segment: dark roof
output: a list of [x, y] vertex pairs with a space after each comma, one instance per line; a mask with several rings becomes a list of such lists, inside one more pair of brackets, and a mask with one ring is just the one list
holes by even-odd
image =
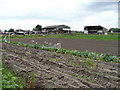
[[99, 25], [97, 26], [86, 26], [85, 25], [84, 30], [89, 29], [95, 29], [99, 30], [105, 28]]
[[52, 26], [47, 26], [42, 29], [46, 28], [48, 29], [61, 28], [71, 28], [69, 26], [65, 25], [50, 25]]

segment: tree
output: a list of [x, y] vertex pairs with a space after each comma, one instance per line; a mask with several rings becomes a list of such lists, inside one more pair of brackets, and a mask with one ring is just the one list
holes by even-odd
[[120, 32], [120, 28], [110, 28], [109, 32], [113, 31], [114, 32]]
[[7, 30], [4, 30], [4, 32], [7, 32]]
[[35, 28], [33, 28], [33, 31], [42, 31], [42, 26], [38, 24], [38, 26], [37, 24]]
[[14, 29], [11, 28], [7, 31], [10, 32], [14, 32]]

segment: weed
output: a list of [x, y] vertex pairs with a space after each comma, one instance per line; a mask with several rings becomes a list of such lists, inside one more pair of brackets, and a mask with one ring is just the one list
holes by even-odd
[[36, 81], [35, 76], [33, 72], [31, 72], [27, 75], [30, 77], [26, 79], [26, 88], [35, 88], [35, 85]]
[[95, 64], [93, 59], [85, 59], [84, 61], [83, 59], [82, 66], [89, 68], [87, 69], [95, 69], [96, 68], [96, 64]]
[[73, 60], [71, 60], [71, 62], [70, 60], [68, 64], [72, 66], [79, 67], [82, 65]]
[[81, 76], [78, 74], [77, 74], [73, 73], [75, 74], [71, 73], [66, 72], [66, 74], [70, 75], [79, 79], [84, 79], [90, 82], [93, 82], [94, 84], [95, 80], [93, 80], [86, 76]]
[[55, 62], [63, 61], [61, 59], [53, 58], [49, 58], [50, 61], [57, 61]]

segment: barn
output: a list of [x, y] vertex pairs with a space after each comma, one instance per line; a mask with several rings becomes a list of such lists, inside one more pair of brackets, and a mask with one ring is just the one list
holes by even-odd
[[45, 33], [57, 34], [61, 33], [59, 34], [64, 33], [69, 33], [71, 30], [69, 26], [65, 25], [54, 25], [50, 26], [47, 26], [43, 28], [42, 27], [42, 32]]
[[16, 29], [15, 32], [16, 35], [25, 35], [25, 30], [20, 29]]
[[87, 32], [89, 34], [107, 34], [108, 33], [108, 29], [99, 25], [97, 26], [85, 26], [84, 28], [84, 32]]

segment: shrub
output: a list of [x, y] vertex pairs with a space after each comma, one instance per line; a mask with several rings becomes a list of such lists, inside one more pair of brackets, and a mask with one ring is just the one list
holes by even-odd
[[32, 47], [36, 49], [39, 49], [39, 45], [34, 44]]
[[53, 51], [55, 52], [59, 49], [55, 48], [49, 48], [49, 51]]
[[57, 49], [57, 51], [55, 52], [65, 54], [66, 50], [67, 49]]

